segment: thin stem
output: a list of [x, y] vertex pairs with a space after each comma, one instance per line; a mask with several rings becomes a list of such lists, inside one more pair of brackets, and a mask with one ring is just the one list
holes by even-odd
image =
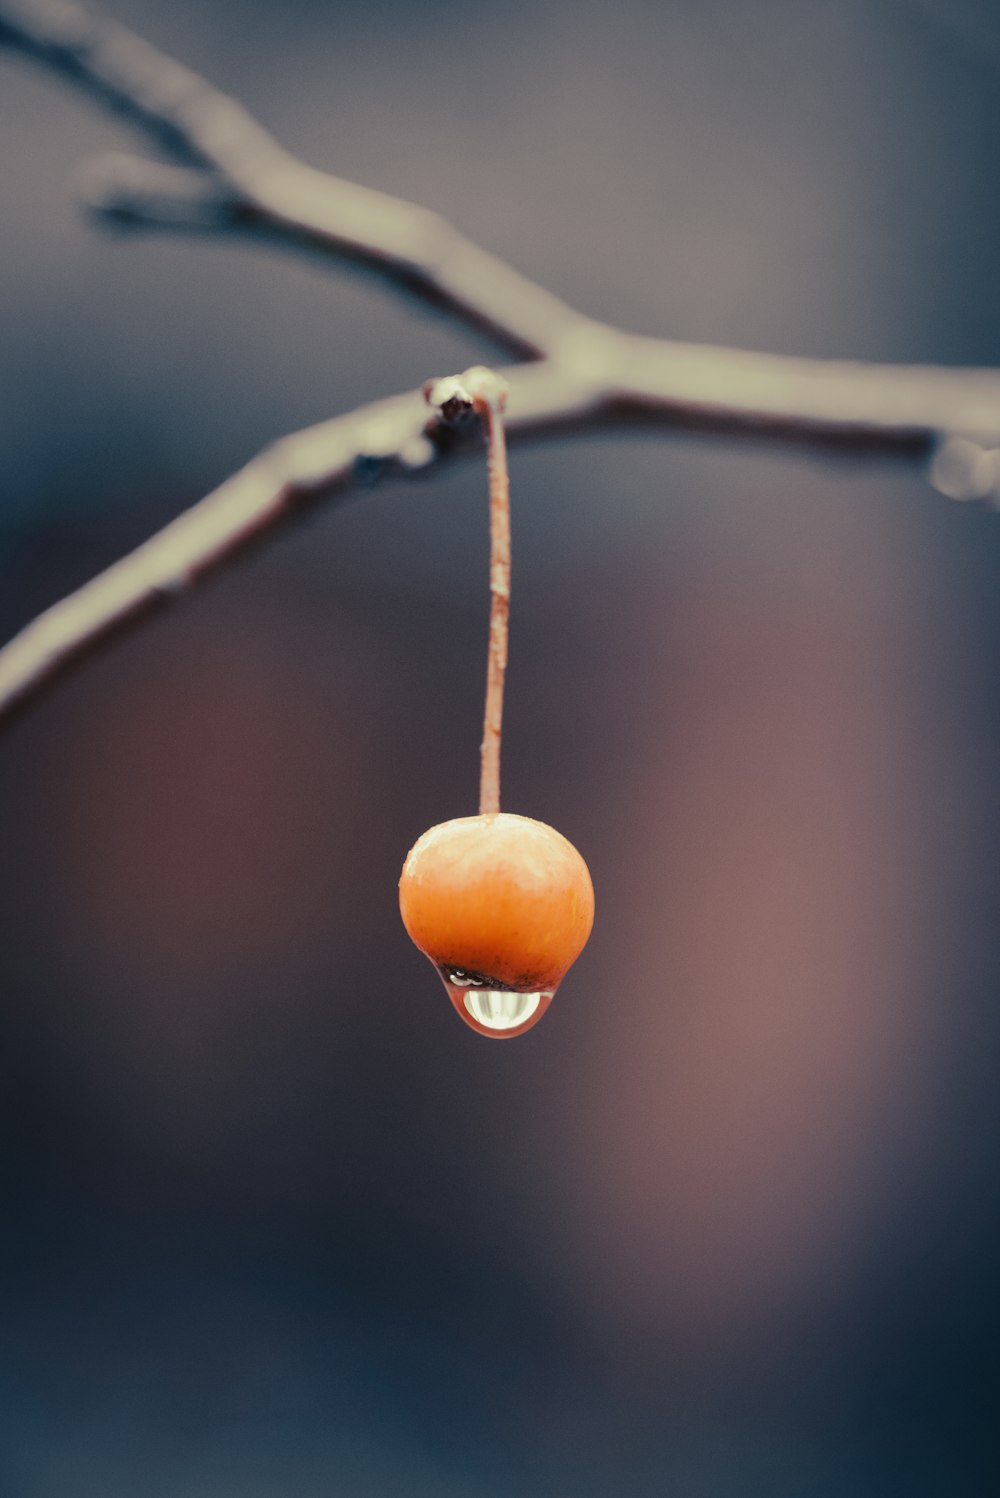
[[500, 811], [500, 765], [503, 701], [508, 648], [511, 561], [509, 487], [503, 412], [503, 397], [496, 400], [475, 402], [487, 432], [490, 511], [490, 589], [491, 601], [486, 694], [481, 752], [480, 815], [496, 813]]

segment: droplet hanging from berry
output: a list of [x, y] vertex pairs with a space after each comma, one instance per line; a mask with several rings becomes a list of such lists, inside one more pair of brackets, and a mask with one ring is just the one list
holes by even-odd
[[462, 970], [445, 966], [438, 969], [457, 1013], [471, 1028], [495, 1038], [512, 1038], [523, 1033], [537, 1022], [545, 1012], [554, 995], [553, 991], [527, 993], [496, 986], [495, 982], [484, 975], [469, 975]]
[[425, 832], [407, 856], [400, 882], [400, 909], [409, 936], [437, 969], [456, 1011], [472, 1029], [495, 1038], [512, 1038], [532, 1027], [546, 1011], [563, 977], [584, 947], [593, 924], [594, 895], [586, 863], [574, 846], [551, 826], [513, 814], [495, 813], [449, 821]]

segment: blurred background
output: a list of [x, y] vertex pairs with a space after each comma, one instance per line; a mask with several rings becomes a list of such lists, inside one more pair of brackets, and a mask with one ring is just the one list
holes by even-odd
[[[998, 1479], [1000, 860], [1000, 519], [943, 499], [906, 466], [666, 434], [589, 437], [513, 453], [514, 601], [505, 742], [505, 806], [556, 824], [589, 858], [599, 909], [592, 941], [540, 1026], [502, 1046], [465, 1030], [399, 922], [395, 886], [406, 849], [429, 824], [475, 810], [487, 615], [485, 475], [473, 464], [331, 510], [93, 663], [4, 735], [0, 747], [0, 1488], [9, 1498], [508, 1498], [987, 1495]], [[115, 15], [240, 98], [295, 152], [341, 175], [424, 203], [588, 313], [648, 333], [825, 357], [1000, 364], [999, 23], [987, 0], [701, 0], [348, 6], [293, 0], [113, 0]], [[79, 214], [68, 178], [91, 152], [137, 144], [124, 126], [23, 58], [0, 51], [0, 621], [5, 635], [205, 493], [273, 437], [492, 355], [491, 348], [351, 272], [237, 242], [106, 233]]]

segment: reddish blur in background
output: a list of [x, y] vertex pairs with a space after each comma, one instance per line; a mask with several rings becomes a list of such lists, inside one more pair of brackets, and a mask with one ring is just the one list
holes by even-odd
[[[514, 602], [505, 744], [505, 806], [556, 824], [589, 858], [599, 906], [593, 939], [539, 1028], [506, 1046], [465, 1030], [398, 922], [395, 885], [406, 849], [429, 824], [474, 810], [487, 614], [485, 476], [475, 464], [329, 512], [88, 667], [0, 741], [0, 1424], [0, 1490], [14, 1498], [416, 1498], [980, 1496], [997, 1481], [1000, 650], [1000, 519], [937, 497], [915, 471], [667, 434], [566, 441], [513, 454]], [[331, 171], [425, 203], [586, 311], [648, 333], [831, 357], [1000, 363], [999, 23], [977, 0], [572, 3], [339, 7], [303, 0], [114, 0], [115, 14], [240, 97], [293, 149]], [[26, 61], [0, 52], [0, 621], [6, 634], [200, 496], [274, 436], [491, 355], [470, 336], [339, 268], [244, 244], [101, 233], [79, 215], [66, 179], [90, 152], [134, 145], [125, 128]]]

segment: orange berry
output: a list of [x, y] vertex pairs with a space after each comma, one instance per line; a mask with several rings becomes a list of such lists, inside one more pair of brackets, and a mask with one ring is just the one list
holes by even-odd
[[410, 851], [400, 878], [400, 910], [408, 935], [439, 971], [456, 1010], [473, 1029], [498, 1039], [522, 1034], [542, 1017], [563, 977], [586, 944], [593, 923], [594, 897], [588, 867], [579, 852], [556, 829], [531, 819], [506, 813], [493, 813], [449, 821], [427, 830]]

